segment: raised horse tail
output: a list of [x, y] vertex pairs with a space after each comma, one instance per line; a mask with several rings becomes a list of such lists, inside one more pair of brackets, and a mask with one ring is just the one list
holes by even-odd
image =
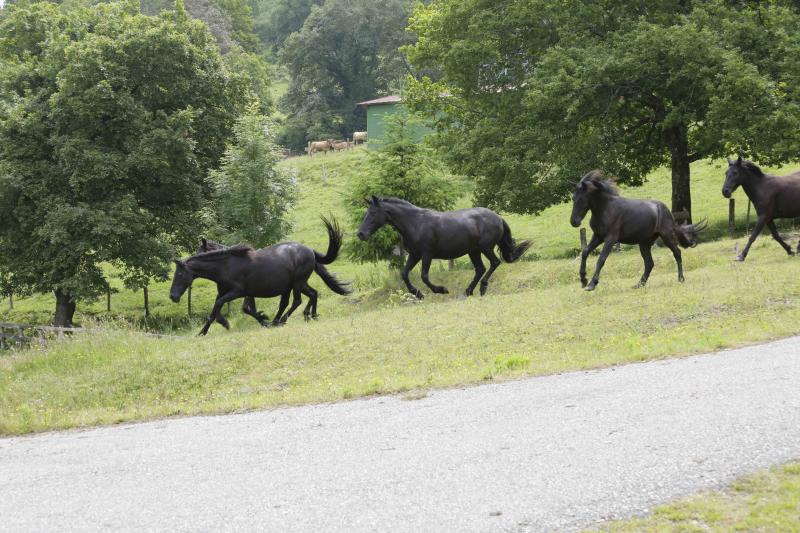
[[707, 225], [707, 220], [703, 220], [696, 224], [691, 224], [675, 225], [675, 234], [680, 245], [685, 248], [693, 247], [697, 245], [698, 241], [697, 241], [699, 233], [706, 229]]
[[316, 261], [314, 271], [319, 275], [328, 287], [334, 292], [341, 295], [349, 295], [352, 291], [349, 283], [341, 282], [332, 274], [328, 271], [322, 263]]
[[329, 238], [329, 243], [327, 251], [325, 255], [322, 255], [315, 250], [316, 263], [325, 265], [330, 264], [337, 258], [342, 245], [343, 235], [337, 221], [332, 216], [330, 221], [326, 217], [321, 217], [322, 221], [326, 227]]
[[512, 238], [511, 231], [505, 220], [503, 220], [503, 234], [498, 244], [502, 256], [505, 261], [509, 263], [515, 262], [517, 260], [532, 246], [533, 242], [530, 240], [525, 240], [518, 243]]

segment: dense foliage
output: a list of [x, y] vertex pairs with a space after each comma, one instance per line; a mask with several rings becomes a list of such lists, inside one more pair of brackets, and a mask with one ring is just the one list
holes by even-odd
[[194, 242], [203, 222], [200, 212], [209, 195], [206, 174], [219, 163], [236, 117], [256, 99], [245, 80], [226, 71], [214, 40], [203, 23], [190, 20], [180, 8], [159, 18], [140, 15], [138, 3], [113, 3], [84, 8], [68, 8], [45, 2], [5, 7], [0, 18], [0, 213], [0, 271], [11, 277], [15, 292], [55, 292], [57, 297], [56, 323], [70, 323], [76, 299], [95, 296], [107, 286], [102, 264], [116, 264], [128, 286], [143, 286], [150, 277], [163, 275], [165, 265], [177, 249]]
[[649, 171], [665, 164], [672, 167], [672, 209], [691, 209], [690, 162], [738, 152], [772, 165], [797, 157], [800, 140], [800, 46], [796, 31], [800, 24], [796, 2], [751, 2], [712, 0], [620, 0], [551, 2], [547, 0], [438, 0], [417, 9], [410, 25], [419, 42], [407, 50], [414, 66], [440, 68], [442, 82], [414, 81], [407, 99], [439, 119], [440, 141], [455, 169], [478, 179], [478, 202], [514, 212], [533, 213], [567, 198], [578, 178], [587, 170], [599, 167], [629, 183], [639, 183]]
[[[458, 194], [454, 186], [446, 177], [445, 170], [431, 149], [415, 138], [414, 117], [406, 114], [398, 114], [387, 119], [385, 143], [371, 155], [370, 162], [373, 171], [352, 184], [347, 204], [349, 221], [355, 236], [366, 211], [365, 199], [375, 195], [381, 197], [399, 197], [421, 207], [439, 210], [451, 209]], [[360, 262], [372, 262], [387, 260], [396, 266], [401, 264], [399, 234], [391, 227], [385, 226], [364, 242], [354, 239], [347, 240], [346, 245], [350, 257]]]
[[294, 202], [296, 195], [295, 178], [288, 171], [277, 168], [281, 155], [274, 141], [274, 126], [268, 119], [254, 109], [241, 117], [234, 127], [233, 141], [228, 147], [223, 158], [221, 168], [211, 172], [210, 176], [214, 189], [213, 215], [211, 219], [216, 227], [211, 235], [217, 239], [227, 242], [244, 242], [260, 248], [272, 244], [285, 237], [290, 228], [287, 215]]
[[313, 6], [302, 28], [288, 37], [280, 54], [281, 61], [285, 64], [292, 77], [288, 91], [281, 104], [288, 117], [282, 143], [296, 150], [302, 149], [307, 141], [328, 138], [345, 138], [352, 135], [353, 131], [364, 129], [366, 122], [364, 110], [356, 107], [357, 102], [373, 98], [394, 88], [408, 71], [399, 47], [411, 41], [405, 29], [411, 8], [410, 0], [327, 0], [322, 6]]

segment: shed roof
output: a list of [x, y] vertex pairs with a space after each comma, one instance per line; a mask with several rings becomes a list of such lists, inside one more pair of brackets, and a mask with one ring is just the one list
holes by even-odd
[[398, 103], [402, 101], [401, 97], [398, 95], [390, 95], [384, 97], [357, 103], [356, 106], [367, 106], [383, 104]]

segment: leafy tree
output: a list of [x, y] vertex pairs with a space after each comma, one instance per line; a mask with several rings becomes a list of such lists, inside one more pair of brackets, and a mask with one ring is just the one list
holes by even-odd
[[259, 248], [275, 243], [286, 235], [291, 227], [285, 217], [295, 200], [296, 186], [294, 175], [276, 166], [281, 156], [275, 143], [272, 123], [254, 107], [249, 113], [241, 117], [234, 127], [234, 142], [227, 147], [220, 170], [210, 172], [210, 177], [215, 193], [215, 218], [218, 222], [217, 234], [221, 240], [233, 242], [247, 242]]
[[441, 69], [442, 81], [413, 81], [408, 100], [417, 108], [439, 117], [440, 138], [455, 169], [478, 179], [477, 201], [506, 210], [531, 213], [568, 198], [578, 176], [597, 166], [632, 184], [640, 183], [651, 170], [665, 164], [672, 167], [672, 209], [691, 209], [690, 162], [738, 151], [772, 165], [796, 157], [800, 139], [799, 42], [794, 36], [800, 17], [790, 2], [741, 2], [674, 0], [605, 0], [600, 2], [527, 0], [440, 0], [416, 11], [410, 26], [420, 40], [407, 51], [414, 66], [435, 66]]
[[259, 113], [263, 115], [270, 115], [273, 110], [273, 102], [271, 90], [273, 73], [271, 65], [261, 56], [243, 49], [237, 45], [233, 47], [223, 58], [229, 72], [237, 72], [249, 85], [251, 91], [258, 101]]
[[156, 18], [138, 14], [138, 3], [115, 3], [68, 9], [45, 2], [6, 7], [0, 25], [0, 209], [0, 271], [10, 275], [16, 292], [55, 292], [57, 325], [70, 325], [77, 299], [94, 297], [107, 286], [103, 264], [117, 265], [127, 286], [143, 286], [150, 277], [163, 275], [166, 262], [176, 254], [176, 249], [195, 241], [198, 229], [202, 227], [201, 209], [209, 195], [206, 172], [218, 164], [235, 119], [254, 98], [241, 78], [225, 71], [213, 38], [203, 23], [188, 20], [179, 3], [176, 12]]
[[[405, 112], [386, 118], [386, 132], [384, 144], [370, 155], [371, 172], [353, 183], [347, 203], [348, 218], [355, 234], [363, 220], [366, 208], [365, 199], [373, 195], [399, 197], [418, 206], [438, 210], [447, 210], [452, 208], [458, 195], [456, 188], [447, 178], [442, 164], [430, 148], [416, 138], [414, 125], [419, 120]], [[350, 257], [360, 262], [373, 262], [388, 260], [393, 266], [400, 266], [403, 260], [394, 252], [400, 245], [400, 237], [396, 231], [387, 226], [382, 228], [367, 241], [351, 239], [345, 244]]]
[[313, 6], [322, 4], [324, 0], [257, 0], [252, 2], [255, 21], [255, 32], [259, 37], [262, 43], [268, 47], [273, 53], [281, 49], [287, 37], [302, 28]]
[[[287, 130], [295, 133], [282, 139], [294, 149], [303, 149], [307, 140], [329, 136], [343, 138], [365, 127], [365, 112], [354, 105], [359, 101], [370, 99], [394, 87], [407, 71], [405, 61], [398, 48], [411, 40], [405, 29], [411, 7], [410, 0], [328, 0], [322, 5], [313, 7], [301, 30], [288, 36], [279, 57], [292, 74], [291, 83], [281, 105], [287, 113]], [[297, 131], [305, 132], [305, 138], [299, 141]]]

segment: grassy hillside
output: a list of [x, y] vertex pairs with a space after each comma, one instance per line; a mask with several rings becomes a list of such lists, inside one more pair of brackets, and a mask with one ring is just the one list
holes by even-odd
[[[343, 204], [350, 182], [361, 173], [369, 172], [367, 150], [363, 147], [348, 152], [287, 159], [280, 164], [296, 171], [300, 198], [292, 217], [294, 228], [288, 238], [304, 243], [323, 251], [327, 245], [327, 236], [319, 219], [319, 215], [335, 215], [347, 232], [346, 238], [353, 238], [353, 228], [348, 228]], [[84, 324], [97, 320], [131, 324], [147, 330], [168, 332], [197, 329], [213, 302], [216, 288], [210, 283], [201, 279], [195, 283], [193, 298], [194, 318], [188, 318], [185, 300], [177, 305], [168, 300], [169, 282], [154, 283], [149, 290], [151, 318], [143, 319], [143, 293], [125, 290], [119, 281], [112, 279], [112, 285], [120, 291], [112, 296], [112, 313], [107, 313], [105, 298], [94, 302], [79, 302], [76, 320]], [[576, 257], [579, 250], [579, 230], [569, 226], [570, 203], [550, 207], [537, 216], [504, 214], [516, 238], [532, 238], [535, 244], [526, 259], [567, 259]], [[692, 165], [693, 179], [692, 189], [695, 218], [708, 218], [711, 227], [702, 238], [707, 242], [727, 235], [728, 202], [720, 193], [724, 172], [723, 163], [700, 162]], [[354, 283], [359, 292], [354, 299], [369, 305], [378, 305], [392, 289], [400, 287], [398, 273], [389, 271], [385, 265], [353, 264], [344, 256], [332, 266], [332, 270]], [[7, 300], [0, 303], [0, 320], [43, 324], [51, 322], [54, 304], [52, 295], [46, 294], [23, 299], [15, 299], [15, 310], [9, 311]], [[653, 173], [646, 184], [637, 188], [623, 189], [623, 194], [635, 197], [661, 199], [669, 203], [670, 181], [667, 168]], [[740, 246], [744, 245], [745, 214], [747, 199], [740, 189], [735, 193]], [[239, 314], [236, 302], [233, 306], [235, 321], [250, 322], [250, 318]], [[794, 232], [793, 221], [786, 221], [779, 225], [784, 233]], [[757, 244], [778, 247], [767, 234], [761, 237]], [[632, 254], [639, 260], [638, 247], [623, 247], [623, 255]], [[576, 278], [577, 265], [564, 265], [563, 270]], [[457, 262], [458, 269], [471, 269], [468, 259], [463, 258]], [[471, 205], [469, 195], [458, 200], [459, 208]], [[508, 267], [501, 267], [494, 279], [501, 280]], [[311, 282], [321, 288], [321, 282], [314, 276]], [[271, 313], [275, 303], [264, 303]], [[418, 271], [413, 276], [415, 284], [419, 283]], [[434, 270], [443, 268], [441, 262]], [[758, 261], [758, 254], [750, 257]], [[588, 217], [583, 224], [588, 227]]]
[[[114, 296], [115, 309], [124, 314], [107, 333], [83, 335], [40, 348], [0, 354], [0, 435], [183, 414], [210, 413], [319, 401], [333, 401], [365, 395], [462, 384], [525, 375], [539, 375], [699, 352], [797, 334], [800, 321], [800, 261], [789, 257], [767, 236], [758, 240], [745, 264], [731, 261], [743, 238], [711, 240], [683, 253], [687, 282], [679, 285], [672, 255], [665, 249], [654, 249], [655, 268], [647, 290], [632, 289], [643, 269], [638, 250], [625, 249], [610, 256], [596, 293], [581, 291], [577, 271], [578, 231], [567, 224], [570, 206], [560, 204], [535, 217], [507, 216], [516, 236], [535, 238], [538, 258], [499, 267], [485, 298], [460, 296], [472, 275], [470, 264], [462, 260], [449, 272], [442, 261], [432, 267], [431, 279], [450, 288], [450, 295], [427, 295], [423, 302], [407, 297], [397, 273], [382, 265], [360, 265], [338, 260], [331, 270], [354, 282], [356, 293], [345, 298], [333, 294], [314, 276], [311, 283], [320, 289], [320, 320], [305, 324], [297, 314], [286, 327], [263, 329], [251, 318], [234, 311], [230, 333], [215, 324], [206, 339], [192, 337], [200, 322], [186, 319], [185, 303], [173, 304], [167, 300], [168, 283], [155, 284], [149, 293], [154, 317], [145, 324], [141, 318], [126, 326], [141, 310], [141, 293], [123, 292]], [[366, 170], [364, 149], [341, 154], [288, 160], [282, 164], [296, 168], [301, 185], [292, 237], [323, 250], [327, 243], [318, 215], [331, 213], [345, 221], [342, 200], [350, 178]], [[696, 213], [712, 222], [711, 237], [726, 233], [727, 203], [719, 197], [721, 167], [706, 163], [694, 166]], [[45, 296], [18, 301], [14, 313], [4, 313], [1, 319], [49, 318], [52, 302]], [[648, 185], [624, 194], [661, 198], [669, 197], [664, 173], [657, 173]], [[214, 288], [204, 281], [195, 286], [195, 313], [205, 314], [210, 307]], [[176, 338], [148, 338], [135, 330], [140, 326], [181, 332]], [[104, 317], [104, 302], [80, 306], [81, 318]], [[258, 305], [272, 315], [278, 301], [261, 301]]]

